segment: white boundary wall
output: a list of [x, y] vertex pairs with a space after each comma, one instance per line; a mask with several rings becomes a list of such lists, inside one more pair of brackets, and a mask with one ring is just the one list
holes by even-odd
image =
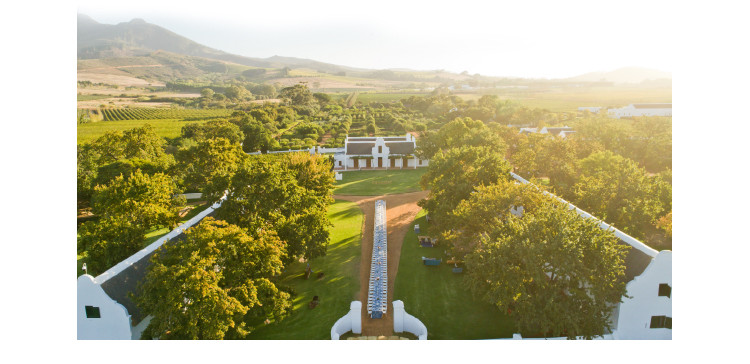
[[407, 313], [404, 308], [404, 304], [400, 299], [393, 302], [394, 332], [399, 333], [406, 331], [415, 335], [418, 336], [419, 340], [427, 340], [427, 336], [428, 334], [426, 326], [417, 318]]
[[201, 212], [186, 222], [182, 224], [164, 236], [140, 251], [119, 263], [95, 278], [95, 283], [100, 284], [104, 283], [110, 278], [118, 274], [137, 262], [157, 249], [167, 241], [179, 235], [183, 232], [197, 223], [220, 206], [226, 198], [225, 194], [221, 199], [210, 207]]
[[[567, 205], [569, 209], [574, 210], [583, 218], [590, 218], [599, 222], [600, 228], [612, 231], [619, 239], [646, 254], [652, 257], [656, 257], [659, 252], [636, 239], [600, 220], [587, 212], [584, 211], [567, 201], [557, 196], [546, 191], [542, 193], [550, 196]], [[511, 171], [511, 176], [515, 179], [524, 184], [531, 183]]]
[[344, 316], [337, 320], [331, 329], [331, 340], [339, 340], [340, 336], [350, 331], [356, 334], [361, 334], [361, 315], [362, 303], [359, 301], [352, 301], [350, 305], [350, 311]]

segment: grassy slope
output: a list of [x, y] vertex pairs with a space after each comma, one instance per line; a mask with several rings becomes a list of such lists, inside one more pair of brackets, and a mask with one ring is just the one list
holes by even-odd
[[[465, 275], [452, 273], [452, 265], [445, 264], [449, 257], [444, 254], [444, 247], [426, 248], [420, 247], [417, 242], [417, 235], [412, 228], [407, 234], [403, 243], [395, 285], [394, 300], [403, 300], [405, 311], [421, 320], [426, 325], [428, 332], [428, 339], [485, 339], [513, 337], [514, 323], [494, 306], [480, 301], [472, 296], [464, 283]], [[418, 215], [414, 223], [420, 225], [422, 235], [430, 236], [423, 209]], [[443, 259], [443, 264], [436, 266], [426, 266], [422, 264], [421, 256]]]
[[343, 173], [343, 180], [337, 181], [334, 193], [344, 195], [377, 196], [380, 195], [414, 192], [421, 190], [419, 183], [421, 176], [426, 172], [426, 168], [416, 168], [418, 169], [388, 170], [348, 171]]
[[157, 119], [153, 120], [136, 120], [114, 121], [98, 122], [82, 124], [77, 125], [77, 143], [89, 142], [103, 135], [107, 132], [114, 131], [122, 131], [142, 126], [149, 123], [154, 128], [157, 135], [163, 137], [172, 138], [180, 136], [181, 128], [185, 125], [191, 123], [201, 123], [206, 121], [187, 121], [175, 119]]
[[[310, 339], [325, 340], [330, 339], [330, 329], [337, 320], [348, 312], [351, 301], [355, 300], [359, 287], [359, 269], [361, 250], [360, 244], [363, 222], [363, 215], [356, 203], [337, 200], [329, 209], [328, 216], [334, 225], [331, 231], [331, 240], [326, 256], [310, 260], [310, 264], [314, 273], [309, 280], [304, 279], [306, 264], [296, 262], [287, 267], [280, 281], [280, 285], [292, 287], [297, 295], [293, 300], [293, 313], [282, 321], [262, 327], [251, 334], [249, 339]], [[315, 295], [319, 296], [320, 305], [313, 310], [307, 306]], [[317, 272], [325, 272], [325, 278], [315, 279]]]

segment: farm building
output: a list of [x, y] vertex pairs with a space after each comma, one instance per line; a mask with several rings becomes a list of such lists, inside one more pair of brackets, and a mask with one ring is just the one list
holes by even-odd
[[610, 109], [608, 111], [608, 115], [613, 118], [631, 117], [648, 116], [672, 116], [672, 103], [649, 103], [647, 104], [631, 104], [622, 108]]
[[374, 137], [347, 137], [344, 148], [335, 148], [329, 149], [319, 148], [319, 153], [334, 153], [334, 168], [339, 170], [360, 169], [391, 168], [401, 169], [423, 167], [428, 165], [429, 161], [417, 158], [414, 154], [416, 146], [416, 138], [410, 134], [402, 136]]
[[578, 110], [580, 112], [588, 111], [591, 113], [596, 114], [600, 112], [602, 108], [603, 107], [578, 107], [577, 111]]
[[561, 127], [543, 127], [541, 130], [538, 128], [525, 127], [520, 129], [519, 133], [524, 134], [534, 133], [545, 134], [550, 134], [554, 136], [559, 136], [564, 138], [568, 135], [572, 134], [576, 132], [572, 127], [565, 126]]

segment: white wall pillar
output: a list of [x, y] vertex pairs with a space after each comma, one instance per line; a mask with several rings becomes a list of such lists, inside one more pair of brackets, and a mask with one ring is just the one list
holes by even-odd
[[399, 300], [392, 302], [393, 308], [394, 328], [394, 332], [399, 333], [403, 332], [404, 330], [403, 326], [404, 316], [405, 311], [403, 302]]
[[355, 334], [361, 334], [362, 330], [361, 318], [362, 302], [358, 301], [352, 301], [350, 305], [350, 310], [349, 315], [351, 322], [352, 332]]
[[394, 327], [394, 332], [400, 333], [405, 331], [416, 335], [421, 340], [427, 340], [427, 336], [428, 334], [426, 326], [418, 319], [405, 311], [403, 301], [397, 300], [392, 302], [393, 307]]

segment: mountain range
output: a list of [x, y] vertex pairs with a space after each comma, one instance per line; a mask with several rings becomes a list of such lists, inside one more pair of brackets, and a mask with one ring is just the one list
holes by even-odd
[[77, 54], [79, 60], [118, 57], [129, 57], [148, 56], [155, 51], [159, 50], [183, 55], [229, 62], [252, 67], [269, 68], [308, 68], [332, 73], [344, 71], [366, 71], [366, 70], [320, 62], [313, 60], [290, 57], [275, 56], [267, 58], [255, 58], [232, 54], [202, 45], [159, 26], [148, 23], [141, 19], [137, 19], [112, 25], [99, 23], [87, 15], [78, 14], [77, 29]]
[[[166, 81], [177, 78], [188, 78], [210, 72], [227, 72], [232, 64], [244, 66], [234, 70], [238, 73], [250, 68], [277, 69], [305, 69], [320, 73], [355, 75], [359, 77], [396, 81], [427, 80], [426, 74], [435, 81], [450, 80], [460, 81], [472, 77], [441, 71], [417, 71], [400, 69], [386, 70], [377, 70], [349, 67], [300, 58], [276, 56], [265, 58], [248, 57], [229, 53], [200, 44], [157, 25], [148, 23], [140, 18], [112, 25], [100, 23], [85, 14], [77, 14], [77, 52], [79, 72], [110, 73], [114, 75], [129, 75], [144, 79]], [[559, 81], [582, 82], [638, 83], [657, 80], [671, 83], [671, 73], [644, 68], [628, 67], [609, 72], [593, 72]], [[136, 67], [144, 67], [138, 73], [132, 72]], [[497, 80], [501, 78], [488, 77]]]

